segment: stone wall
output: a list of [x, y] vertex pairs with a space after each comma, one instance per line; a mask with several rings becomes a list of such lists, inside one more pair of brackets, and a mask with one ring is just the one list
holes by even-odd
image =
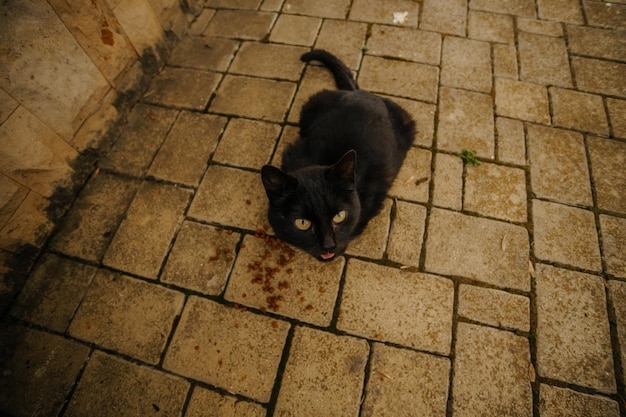
[[124, 109], [140, 91], [149, 74], [157, 72], [162, 65], [172, 44], [184, 34], [191, 20], [202, 8], [202, 0], [5, 0], [0, 3], [0, 250], [16, 253], [25, 247], [40, 248], [55, 225], [51, 207], [61, 190], [71, 190], [76, 184], [81, 159], [102, 147], [105, 138], [124, 115]]

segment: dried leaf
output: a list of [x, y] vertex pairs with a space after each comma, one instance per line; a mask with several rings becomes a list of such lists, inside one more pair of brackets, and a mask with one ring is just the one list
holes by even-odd
[[415, 180], [415, 175], [411, 175], [403, 184], [405, 186], [409, 184], [411, 182]]
[[529, 379], [531, 383], [534, 383], [536, 379], [536, 374], [535, 369], [532, 363], [533, 362], [529, 363]]
[[379, 374], [381, 377], [381, 379], [393, 380], [394, 379], [385, 373], [379, 370], [376, 370], [376, 369], [372, 372]]
[[506, 251], [508, 245], [507, 242], [506, 236], [505, 234], [502, 238], [501, 243], [501, 249], [502, 251]]
[[531, 260], [529, 260], [528, 263], [529, 265], [528, 270], [531, 277], [535, 278], [535, 270]]

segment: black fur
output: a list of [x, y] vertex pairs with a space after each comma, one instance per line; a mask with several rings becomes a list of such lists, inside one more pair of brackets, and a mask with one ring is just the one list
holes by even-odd
[[[332, 71], [339, 91], [324, 90], [312, 96], [302, 108], [300, 120], [300, 136], [284, 153], [281, 169], [267, 165], [262, 168], [262, 178], [270, 203], [268, 217], [277, 237], [308, 252], [318, 260], [329, 260], [343, 253], [352, 239], [361, 233], [369, 221], [381, 211], [387, 194], [414, 139], [416, 126], [408, 113], [392, 101], [359, 89], [349, 68], [334, 56], [324, 50], [314, 50], [301, 56], [303, 61], [319, 60]], [[294, 223], [298, 218], [310, 221], [309, 230], [299, 230]], [[345, 219], [339, 222], [332, 219], [341, 211], [346, 211]]]

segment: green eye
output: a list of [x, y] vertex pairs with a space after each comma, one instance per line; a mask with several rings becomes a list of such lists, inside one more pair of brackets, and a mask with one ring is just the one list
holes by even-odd
[[311, 222], [308, 220], [299, 218], [294, 221], [295, 226], [300, 230], [303, 231], [309, 230], [311, 226]]
[[333, 218], [333, 222], [337, 224], [343, 222], [346, 218], [346, 211], [344, 210], [340, 210]]

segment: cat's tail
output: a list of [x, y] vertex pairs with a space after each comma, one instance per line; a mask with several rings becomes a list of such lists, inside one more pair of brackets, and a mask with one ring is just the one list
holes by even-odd
[[300, 60], [307, 62], [314, 60], [321, 62], [332, 72], [338, 89], [343, 90], [358, 90], [359, 88], [357, 83], [354, 79], [351, 71], [345, 64], [332, 54], [322, 49], [315, 49], [302, 55]]

